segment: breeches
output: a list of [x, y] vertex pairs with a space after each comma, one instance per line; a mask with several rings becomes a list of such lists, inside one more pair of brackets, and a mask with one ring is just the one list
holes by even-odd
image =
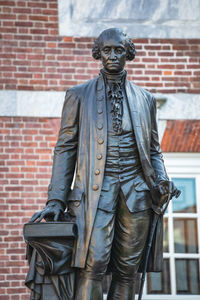
[[139, 266], [148, 235], [151, 215], [151, 211], [150, 209], [135, 213], [131, 213], [127, 208], [123, 194], [120, 193], [115, 212], [108, 212], [98, 208], [93, 229], [89, 246], [85, 269], [81, 271], [82, 276], [89, 278], [89, 279], [102, 280], [104, 274], [107, 272], [108, 263], [115, 279], [126, 282], [133, 279], [136, 272]]

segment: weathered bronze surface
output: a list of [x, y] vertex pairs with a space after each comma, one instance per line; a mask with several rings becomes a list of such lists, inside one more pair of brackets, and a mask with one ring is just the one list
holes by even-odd
[[[127, 60], [133, 60], [136, 54], [134, 44], [120, 29], [112, 28], [102, 32], [95, 42], [93, 49], [93, 57], [102, 61], [103, 67], [98, 77], [83, 84], [73, 87], [67, 91], [63, 108], [60, 132], [55, 149], [51, 182], [48, 189], [48, 199], [46, 207], [32, 217], [31, 222], [39, 221], [43, 219], [55, 221], [62, 219], [65, 207], [77, 226], [77, 236], [71, 251], [71, 275], [76, 271], [76, 279], [72, 299], [77, 300], [103, 300], [102, 283], [103, 276], [108, 272], [112, 272], [112, 279], [107, 299], [112, 300], [133, 300], [135, 296], [134, 285], [136, 273], [142, 271], [144, 262], [145, 252], [152, 216], [158, 209], [161, 197], [178, 196], [179, 192], [167, 176], [159, 143], [156, 120], [156, 103], [152, 94], [128, 81], [126, 77], [125, 64]], [[148, 266], [148, 270], [155, 271], [161, 271], [162, 263], [162, 216], [157, 223]], [[59, 236], [54, 239], [41, 239], [42, 247], [46, 243], [50, 248], [54, 242], [55, 260], [58, 264], [56, 253], [63, 246], [63, 241]], [[56, 298], [41, 296], [36, 299], [68, 299], [62, 288]], [[74, 280], [61, 280], [66, 284], [65, 288], [69, 290], [69, 284], [73, 285]], [[70, 188], [75, 172], [75, 180], [73, 189]], [[55, 285], [52, 280], [49, 286], [49, 291]], [[67, 237], [64, 243], [69, 243]], [[52, 265], [54, 260], [52, 255]]]

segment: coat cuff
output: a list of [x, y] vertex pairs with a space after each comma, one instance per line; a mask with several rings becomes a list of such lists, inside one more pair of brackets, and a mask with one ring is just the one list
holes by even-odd
[[51, 183], [48, 188], [48, 198], [47, 203], [52, 200], [57, 200], [61, 201], [64, 206], [65, 207], [66, 207], [66, 203], [67, 195], [69, 192], [67, 188], [63, 185], [58, 186], [54, 187], [53, 186]]

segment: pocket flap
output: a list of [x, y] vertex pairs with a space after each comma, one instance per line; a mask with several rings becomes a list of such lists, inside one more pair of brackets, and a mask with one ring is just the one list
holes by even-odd
[[146, 183], [144, 182], [142, 182], [140, 183], [135, 186], [134, 187], [136, 191], [145, 191], [145, 190], [149, 191], [150, 190]]
[[105, 179], [104, 179], [102, 187], [102, 191], [109, 191], [110, 189], [110, 182], [109, 182]]

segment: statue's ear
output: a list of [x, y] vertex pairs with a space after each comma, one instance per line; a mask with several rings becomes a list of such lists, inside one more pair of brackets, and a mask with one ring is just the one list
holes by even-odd
[[93, 58], [97, 60], [101, 59], [101, 55], [99, 46], [99, 42], [97, 38], [94, 43], [94, 45], [92, 49], [92, 54]]
[[130, 53], [127, 53], [126, 55], [126, 59], [127, 61], [131, 61], [135, 58], [131, 55], [130, 54]]
[[135, 57], [136, 53], [135, 46], [131, 39], [129, 39], [126, 52], [126, 59], [129, 61], [133, 60]]
[[98, 49], [97, 51], [93, 51], [92, 49], [92, 55], [95, 60], [100, 60], [101, 58], [100, 50]]

